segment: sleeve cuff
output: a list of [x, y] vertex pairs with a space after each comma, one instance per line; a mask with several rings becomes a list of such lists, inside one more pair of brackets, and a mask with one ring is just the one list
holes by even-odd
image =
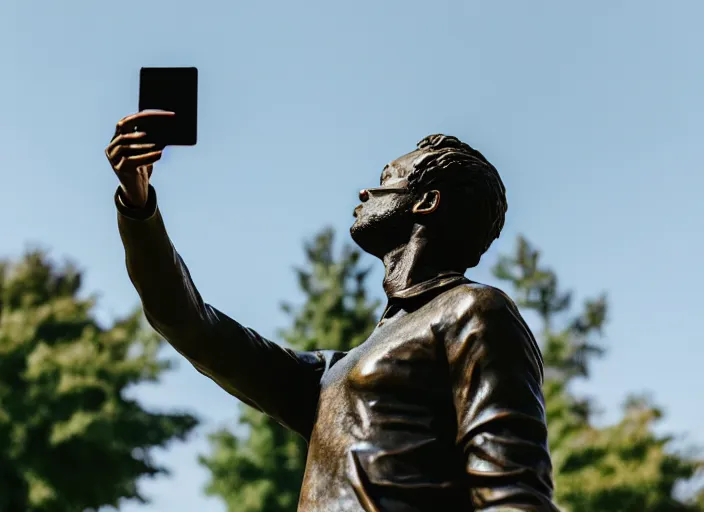
[[152, 185], [149, 185], [147, 202], [143, 208], [131, 208], [125, 205], [122, 196], [122, 192], [119, 186], [114, 197], [116, 208], [121, 216], [134, 220], [147, 220], [153, 217], [157, 211], [157, 201], [156, 192]]

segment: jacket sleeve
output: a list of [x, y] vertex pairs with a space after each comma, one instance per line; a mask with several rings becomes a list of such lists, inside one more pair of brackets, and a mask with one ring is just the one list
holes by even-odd
[[256, 408], [308, 439], [312, 428], [318, 400], [320, 379], [325, 368], [325, 355], [321, 352], [299, 352], [287, 349], [265, 339], [253, 330], [243, 326], [203, 301], [192, 280], [188, 270], [169, 239], [156, 203], [156, 193], [150, 185], [149, 197], [146, 207], [138, 212], [125, 207], [117, 192], [115, 199], [118, 212], [118, 226], [125, 251], [128, 274], [141, 299], [146, 318], [153, 328], [162, 336], [199, 371], [212, 379], [225, 390], [245, 403]]
[[475, 294], [469, 295], [446, 342], [453, 397], [457, 418], [457, 442], [462, 451], [463, 462], [472, 503], [477, 511], [527, 511], [558, 512], [552, 501], [552, 467], [548, 447], [544, 400], [541, 388], [543, 375], [542, 358], [532, 335], [513, 303], [498, 290], [488, 287]]

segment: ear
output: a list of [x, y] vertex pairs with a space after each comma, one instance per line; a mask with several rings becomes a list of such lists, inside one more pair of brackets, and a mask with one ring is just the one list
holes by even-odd
[[433, 190], [424, 193], [423, 197], [412, 207], [412, 212], [423, 215], [432, 213], [439, 207], [440, 201], [440, 192], [437, 190]]

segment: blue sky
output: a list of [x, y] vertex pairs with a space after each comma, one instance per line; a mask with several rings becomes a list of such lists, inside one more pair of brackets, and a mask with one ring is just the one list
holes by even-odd
[[[153, 179], [169, 231], [206, 300], [269, 337], [287, 321], [278, 308], [279, 301], [300, 299], [291, 267], [303, 261], [301, 242], [326, 224], [336, 227], [345, 242], [359, 188], [376, 184], [383, 164], [410, 150], [422, 136], [438, 132], [456, 135], [481, 150], [500, 170], [508, 191], [509, 208], [505, 232], [469, 277], [491, 283], [489, 269], [498, 253], [511, 250], [519, 232], [535, 243], [578, 299], [608, 291], [612, 308], [605, 341], [610, 350], [581, 389], [599, 399], [606, 421], [616, 419], [619, 405], [629, 391], [649, 390], [668, 413], [661, 429], [690, 435], [688, 439], [704, 443], [704, 409], [695, 406], [697, 390], [704, 387], [701, 309], [703, 234], [704, 68], [701, 63], [703, 3], [697, 1], [493, 2], [434, 0], [328, 2], [122, 1], [118, 3], [72, 0], [68, 2], [4, 0], [0, 3], [0, 61], [5, 65], [0, 83], [0, 218], [5, 219], [0, 254], [15, 257], [31, 241], [50, 248], [55, 258], [72, 257], [86, 270], [86, 291], [101, 292], [100, 315], [105, 321], [134, 307], [138, 298], [127, 277], [111, 199], [117, 183], [102, 153], [119, 118], [136, 110], [140, 66], [197, 66], [200, 71], [199, 144], [193, 148], [169, 148]], [[192, 440], [157, 455], [174, 476], [144, 483], [143, 489], [154, 501], [148, 506], [125, 505], [124, 511], [224, 512], [221, 503], [201, 496], [206, 474], [195, 463], [196, 454], [206, 449], [205, 434], [220, 425], [233, 424], [238, 409], [234, 400], [184, 363], [159, 386], [134, 391], [148, 406], [187, 408], [206, 420]], [[381, 264], [376, 264], [372, 292], [381, 297]]]

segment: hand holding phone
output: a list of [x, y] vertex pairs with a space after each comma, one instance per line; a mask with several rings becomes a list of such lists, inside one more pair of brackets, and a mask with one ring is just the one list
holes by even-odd
[[165, 145], [195, 145], [197, 140], [197, 68], [141, 68], [140, 85], [139, 112], [124, 118], [117, 123], [115, 133], [105, 152], [112, 168], [120, 181], [122, 194], [128, 205], [139, 209], [145, 206], [148, 198], [149, 183], [154, 165], [162, 156]]
[[164, 147], [163, 143], [155, 141], [155, 137], [149, 136], [147, 132], [142, 130], [157, 126], [168, 126], [168, 119], [175, 119], [175, 113], [163, 111], [144, 111], [125, 117], [117, 123], [115, 134], [105, 151], [112, 168], [120, 182], [122, 195], [129, 207], [140, 208], [145, 207], [148, 197], [149, 183], [154, 164], [161, 158]]

